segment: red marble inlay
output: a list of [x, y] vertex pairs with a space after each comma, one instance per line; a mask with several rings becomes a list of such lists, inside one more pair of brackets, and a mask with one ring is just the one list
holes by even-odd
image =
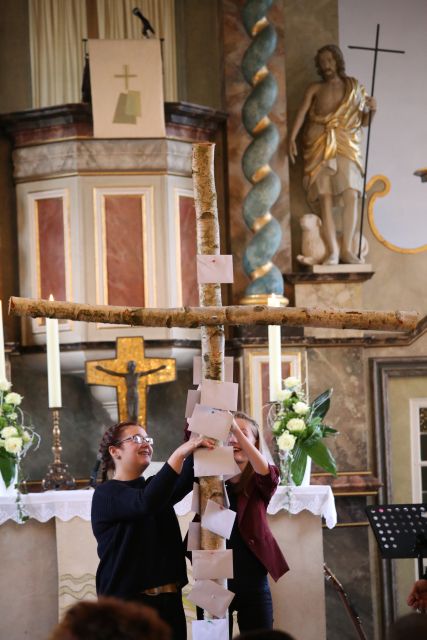
[[196, 216], [193, 198], [188, 196], [179, 196], [180, 234], [181, 264], [182, 302], [183, 306], [199, 306], [199, 301], [196, 262], [197, 245], [196, 226]]
[[36, 199], [39, 246], [40, 284], [39, 282], [40, 296], [44, 299], [48, 299], [51, 293], [56, 300], [67, 300], [66, 283], [66, 273], [64, 231], [63, 208], [63, 197], [58, 197]]
[[108, 298], [107, 303], [111, 305], [136, 306], [143, 307], [145, 303], [144, 286], [144, 258], [143, 235], [142, 200], [141, 195], [110, 195], [105, 197], [105, 219], [107, 263], [107, 288]]

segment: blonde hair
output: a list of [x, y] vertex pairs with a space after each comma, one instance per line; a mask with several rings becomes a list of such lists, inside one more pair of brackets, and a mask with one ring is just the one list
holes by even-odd
[[[255, 472], [249, 460], [248, 461], [240, 475], [239, 481], [234, 485], [234, 489], [237, 494], [243, 493], [247, 495], [247, 488], [250, 481]], [[260, 430], [258, 423], [249, 415], [241, 411], [238, 411], [233, 414], [234, 418], [244, 420], [250, 424], [252, 433], [255, 438], [255, 445], [259, 450]]]

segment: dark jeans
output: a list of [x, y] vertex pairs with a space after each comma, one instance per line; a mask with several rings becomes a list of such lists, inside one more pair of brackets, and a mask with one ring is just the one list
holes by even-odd
[[[229, 608], [229, 625], [230, 639], [233, 635], [233, 611], [237, 611], [237, 618], [239, 629], [241, 633], [254, 630], [269, 630], [273, 628], [273, 613], [272, 598], [267, 576], [253, 581], [229, 581], [229, 589], [236, 594]], [[197, 607], [197, 619], [203, 619], [203, 610]]]
[[144, 594], [140, 594], [138, 601], [147, 606], [154, 608], [158, 613], [161, 619], [165, 621], [171, 628], [173, 640], [186, 640], [187, 634], [186, 620], [182, 600], [182, 594], [180, 590], [178, 593], [164, 593], [152, 596]]
[[254, 583], [249, 580], [243, 582], [237, 581], [231, 581], [228, 588], [236, 594], [229, 608], [230, 639], [232, 637], [233, 619], [232, 615], [233, 611], [237, 611], [237, 618], [239, 629], [241, 633], [254, 630], [269, 630], [273, 628], [273, 613], [272, 598], [267, 576], [265, 576]]

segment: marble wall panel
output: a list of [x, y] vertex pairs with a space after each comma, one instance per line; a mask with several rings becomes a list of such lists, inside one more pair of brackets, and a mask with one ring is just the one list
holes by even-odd
[[84, 139], [82, 140], [65, 140], [15, 149], [13, 153], [14, 177], [19, 182], [37, 179], [45, 179], [52, 176], [101, 172], [130, 173], [169, 173], [191, 177], [191, 142], [172, 139], [122, 139], [112, 140]]
[[340, 348], [329, 347], [324, 349], [314, 348], [307, 350], [309, 395], [311, 400], [328, 388], [333, 388], [333, 393], [330, 410], [325, 421], [340, 432], [336, 438], [330, 438], [328, 444], [336, 459], [339, 472], [367, 470], [367, 411], [366, 406], [367, 400], [364, 385], [364, 367], [361, 349], [356, 347]]
[[188, 196], [179, 195], [179, 202], [180, 243], [181, 265], [182, 306], [199, 306], [199, 301], [196, 262], [197, 243], [196, 224], [196, 216], [194, 204], [194, 199]]
[[[252, 140], [243, 127], [241, 115], [242, 107], [251, 89], [245, 80], [241, 71], [242, 58], [251, 41], [244, 28], [241, 17], [241, 11], [245, 0], [224, 0], [222, 4], [223, 18], [224, 72], [225, 106], [228, 115], [228, 131], [227, 135], [228, 153], [230, 220], [230, 232], [232, 252], [236, 259], [235, 280], [233, 287], [233, 297], [235, 301], [241, 298], [249, 282], [241, 266], [244, 249], [252, 237], [252, 233], [247, 228], [242, 217], [243, 201], [250, 188], [250, 184], [246, 181], [241, 168], [241, 159], [246, 148]], [[289, 224], [289, 185], [287, 159], [285, 150], [287, 130], [286, 111], [286, 97], [284, 67], [284, 24], [283, 7], [280, 2], [275, 2], [267, 15], [277, 32], [278, 40], [276, 51], [270, 59], [268, 65], [269, 70], [273, 73], [278, 85], [278, 96], [270, 116], [278, 128], [281, 141], [278, 149], [270, 164], [279, 176], [282, 184], [282, 190], [279, 198], [271, 212], [281, 222], [283, 235], [280, 248], [272, 261], [282, 270], [290, 269], [291, 254]]]
[[[296, 284], [295, 289], [295, 306], [300, 307], [316, 307], [358, 309], [362, 308], [362, 283], [338, 282], [333, 283], [308, 283]], [[304, 335], [320, 338], [349, 337], [357, 337], [363, 335], [363, 331], [355, 330], [333, 328], [333, 329], [306, 327], [304, 329]]]
[[53, 197], [51, 198], [43, 198], [36, 200], [37, 222], [37, 227], [36, 231], [38, 239], [37, 254], [37, 259], [39, 267], [39, 288], [40, 296], [44, 299], [48, 299], [51, 293], [56, 300], [67, 300], [66, 283], [66, 268], [63, 213], [64, 203], [62, 197]]
[[143, 202], [141, 196], [135, 195], [106, 195], [105, 200], [105, 228], [107, 276], [107, 304], [114, 305], [144, 306], [145, 297], [144, 292], [144, 275], [143, 216]]
[[[360, 618], [367, 638], [374, 638], [374, 606], [372, 596], [369, 553], [369, 535], [368, 526], [349, 526], [345, 527], [337, 527], [332, 530], [324, 529], [324, 548], [325, 562], [341, 583], [357, 613]], [[359, 636], [339, 595], [330, 582], [326, 583], [326, 604], [327, 636], [328, 640], [356, 640]]]

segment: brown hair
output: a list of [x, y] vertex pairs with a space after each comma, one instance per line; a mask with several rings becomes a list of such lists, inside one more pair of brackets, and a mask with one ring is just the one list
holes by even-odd
[[329, 44], [322, 47], [318, 50], [314, 59], [317, 71], [319, 75], [323, 78], [323, 74], [322, 70], [320, 66], [320, 57], [322, 53], [329, 52], [333, 55], [337, 68], [337, 74], [342, 78], [346, 77], [345, 67], [345, 63], [342, 51], [337, 45]]
[[[251, 462], [250, 464], [249, 460], [242, 472], [239, 480], [234, 486], [234, 490], [237, 494], [242, 493], [246, 494], [247, 488], [249, 483], [251, 479], [254, 474], [254, 472]], [[251, 417], [247, 414], [241, 411], [238, 411], [233, 414], [234, 418], [244, 420], [250, 424], [251, 430], [255, 438], [255, 446], [259, 449], [259, 426], [257, 422]]]
[[62, 620], [54, 629], [49, 637], [49, 640], [139, 640], [143, 638], [147, 640], [170, 640], [172, 634], [167, 624], [159, 618], [157, 613], [150, 607], [145, 607], [138, 603], [125, 602], [114, 598], [101, 598], [97, 601], [82, 601], [68, 609]]
[[128, 427], [133, 426], [141, 426], [134, 422], [126, 422], [124, 421], [111, 426], [104, 434], [99, 447], [99, 453], [101, 460], [101, 481], [103, 482], [107, 480], [108, 472], [115, 469], [114, 461], [109, 451], [109, 447], [117, 444], [121, 437], [122, 432]]

